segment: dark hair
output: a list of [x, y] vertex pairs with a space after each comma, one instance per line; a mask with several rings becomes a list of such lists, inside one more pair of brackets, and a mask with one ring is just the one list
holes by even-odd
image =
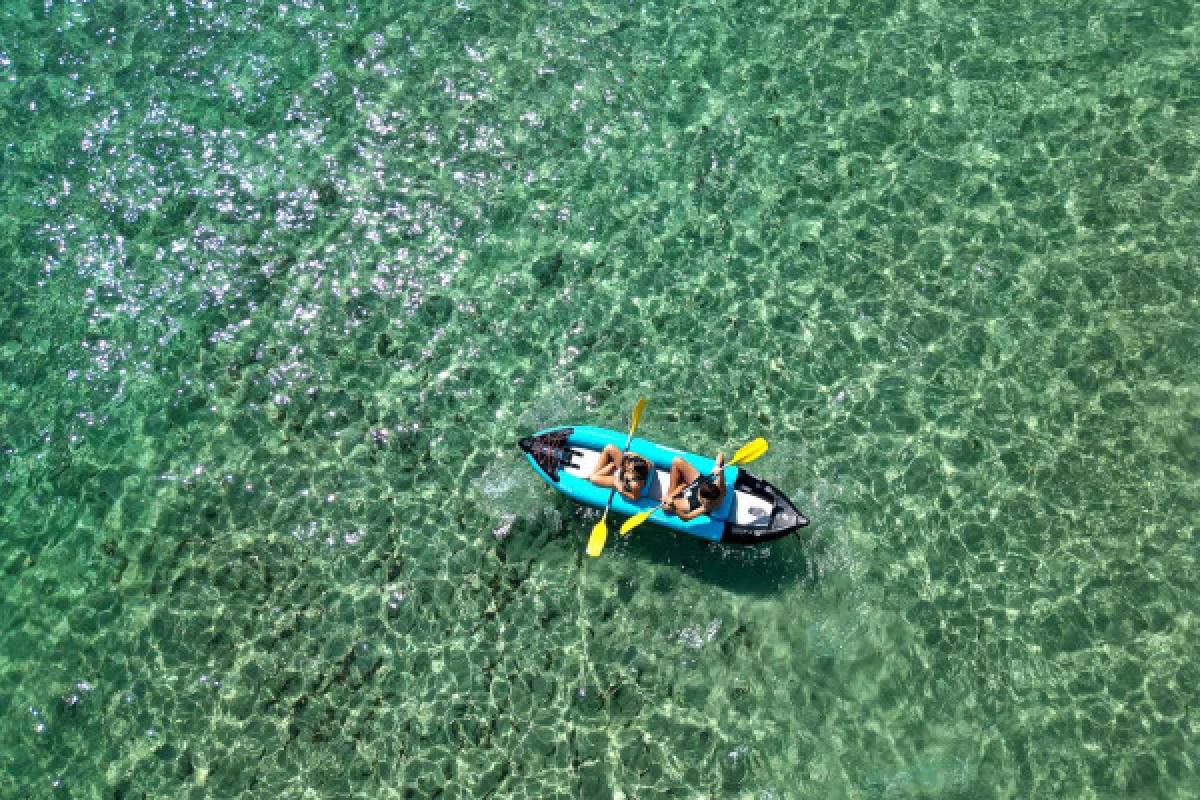
[[698, 493], [701, 499], [708, 501], [716, 500], [720, 495], [720, 489], [714, 482], [708, 481], [702, 481], [698, 488]]
[[625, 465], [630, 473], [629, 477], [639, 479], [644, 481], [649, 477], [649, 464], [645, 459], [638, 456], [630, 455], [626, 455], [625, 460]]

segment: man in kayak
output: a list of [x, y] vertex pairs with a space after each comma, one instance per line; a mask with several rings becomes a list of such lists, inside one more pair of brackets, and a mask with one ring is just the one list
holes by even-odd
[[603, 450], [594, 470], [588, 479], [593, 484], [607, 488], [615, 486], [618, 492], [631, 501], [636, 501], [646, 488], [651, 472], [651, 462], [643, 456], [631, 452], [626, 453], [622, 459], [622, 451], [614, 445], [608, 444]]
[[724, 475], [724, 454], [719, 452], [713, 472], [708, 476], [701, 476], [698, 470], [683, 458], [675, 457], [672, 462], [670, 474], [670, 484], [662, 505], [663, 511], [676, 514], [680, 520], [687, 521], [703, 514], [710, 514], [719, 508], [725, 496], [726, 486]]

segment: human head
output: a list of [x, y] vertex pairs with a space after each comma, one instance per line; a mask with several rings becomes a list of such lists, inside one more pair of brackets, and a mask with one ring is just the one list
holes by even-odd
[[622, 476], [627, 486], [632, 487], [636, 485], [639, 488], [645, 484], [649, 476], [649, 465], [647, 461], [640, 457], [627, 454], [622, 463]]
[[720, 489], [714, 482], [708, 481], [702, 481], [697, 489], [699, 498], [706, 503], [714, 503], [720, 496]]
[[649, 470], [647, 461], [641, 457], [631, 454], [627, 454], [624, 458], [622, 465], [624, 471], [629, 472], [631, 476], [644, 480], [648, 477]]

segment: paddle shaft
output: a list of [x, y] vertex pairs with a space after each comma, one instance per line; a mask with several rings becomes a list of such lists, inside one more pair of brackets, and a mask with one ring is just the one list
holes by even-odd
[[[700, 484], [703, 481], [716, 482], [715, 474], [710, 472], [708, 475], [698, 474], [694, 480], [687, 484], [678, 488], [666, 498], [664, 500], [659, 507], [665, 507], [666, 502], [674, 499], [689, 489]], [[720, 473], [723, 474], [724, 470], [748, 460], [753, 460], [753, 458], [745, 459], [747, 458], [738, 459], [743, 455], [741, 449], [732, 460], [722, 466]]]
[[595, 557], [601, 555], [607, 536], [606, 519], [611, 507], [617, 488], [616, 470], [622, 467], [646, 404], [645, 397], [638, 400], [634, 410], [629, 433], [619, 461], [614, 467], [613, 484], [611, 488], [602, 518], [593, 529], [588, 542], [587, 551], [589, 556]]
[[615, 467], [613, 478], [613, 485], [610, 490], [604, 513], [605, 518], [610, 509], [617, 490], [617, 474], [624, 464], [625, 457], [628, 452], [635, 432], [631, 430], [628, 436], [622, 452], [620, 460]]
[[[659, 505], [643, 511], [626, 521], [620, 530], [621, 535], [627, 535], [635, 528], [646, 520], [655, 511], [660, 509], [665, 510], [670, 502], [676, 497], [691, 487], [696, 485], [702, 480], [713, 480], [710, 472], [710, 476], [698, 475], [696, 479], [667, 496]], [[766, 440], [760, 437], [739, 449], [731, 461], [723, 465], [721, 469], [721, 475], [729, 467], [750, 462], [757, 459], [767, 451], [768, 447]]]

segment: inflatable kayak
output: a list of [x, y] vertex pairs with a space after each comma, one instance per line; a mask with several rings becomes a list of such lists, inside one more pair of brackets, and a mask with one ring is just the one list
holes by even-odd
[[[745, 544], [761, 543], [783, 537], [808, 524], [808, 520], [798, 512], [784, 493], [736, 466], [725, 468], [726, 485], [730, 488], [720, 508], [711, 515], [703, 515], [684, 521], [659, 509], [649, 516], [647, 521], [711, 541]], [[555, 488], [580, 503], [603, 509], [611, 490], [591, 483], [588, 479], [605, 446], [610, 444], [623, 448], [627, 434], [590, 426], [565, 426], [545, 430], [519, 441], [519, 445], [539, 475]], [[655, 465], [655, 474], [640, 498], [633, 503], [619, 493], [614, 494], [612, 511], [625, 516], [632, 516], [660, 504], [670, 479], [670, 464], [675, 457], [683, 457], [702, 474], [709, 474], [716, 465], [713, 459], [665, 447], [640, 438], [634, 438], [629, 450], [649, 459]]]

